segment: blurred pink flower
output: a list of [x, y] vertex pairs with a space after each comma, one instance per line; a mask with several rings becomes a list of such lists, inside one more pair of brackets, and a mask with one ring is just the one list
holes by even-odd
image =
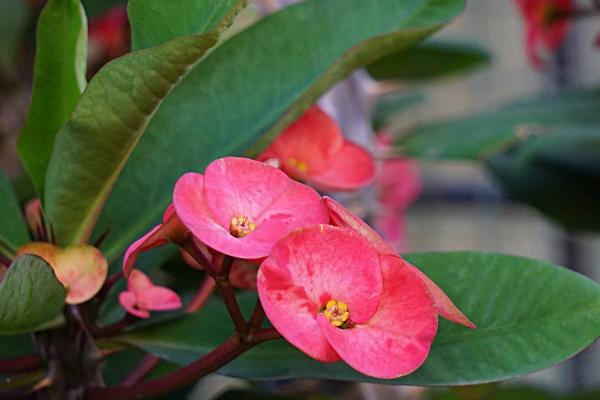
[[302, 226], [327, 222], [328, 216], [318, 194], [310, 187], [294, 181], [279, 170], [262, 162], [244, 158], [227, 157], [215, 161], [208, 165], [204, 175], [197, 173], [188, 173], [179, 178], [175, 187], [173, 201], [177, 215], [185, 227], [200, 241], [212, 249], [231, 256], [246, 259], [257, 259], [267, 256], [276, 242], [289, 231]]
[[373, 180], [375, 169], [373, 158], [365, 149], [345, 139], [337, 123], [317, 106], [313, 106], [303, 116], [290, 126], [276, 138], [267, 150], [258, 157], [259, 160], [278, 160], [283, 171], [293, 178], [307, 183], [321, 190], [338, 191], [357, 190], [367, 185]]
[[379, 256], [369, 242], [352, 230], [328, 225], [322, 225], [297, 229], [276, 243], [270, 256], [260, 266], [257, 282], [259, 296], [266, 313], [275, 328], [291, 343], [312, 357], [325, 362], [343, 361], [364, 374], [379, 378], [394, 378], [411, 373], [424, 363], [437, 331], [437, 313], [432, 299], [426, 287], [414, 270], [403, 267], [400, 258], [393, 256]]
[[127, 280], [128, 290], [119, 294], [119, 302], [127, 312], [137, 317], [146, 319], [150, 317], [150, 311], [161, 311], [174, 310], [180, 308], [182, 304], [180, 297], [173, 291], [167, 288], [159, 286], [155, 286], [145, 274], [139, 270], [133, 270]]
[[427, 288], [434, 301], [438, 313], [447, 320], [463, 325], [472, 329], [476, 327], [453, 303], [447, 295], [425, 274], [417, 268], [404, 260], [371, 228], [362, 220], [333, 199], [326, 197], [323, 200], [327, 207], [330, 214], [332, 224], [336, 226], [345, 227], [349, 228], [355, 231], [370, 242], [378, 254], [398, 258], [397, 264], [411, 270], [420, 278]]
[[528, 57], [532, 65], [538, 68], [544, 65], [540, 56], [540, 50], [544, 49], [550, 52], [556, 52], [565, 41], [571, 26], [571, 22], [567, 15], [574, 10], [574, 4], [572, 0], [516, 0], [518, 6], [526, 24], [526, 45]]
[[109, 60], [116, 58], [124, 54], [128, 51], [130, 45], [129, 40], [130, 33], [126, 7], [125, 5], [117, 5], [101, 15], [90, 20], [89, 27], [89, 39], [91, 44], [99, 47], [105, 58]]

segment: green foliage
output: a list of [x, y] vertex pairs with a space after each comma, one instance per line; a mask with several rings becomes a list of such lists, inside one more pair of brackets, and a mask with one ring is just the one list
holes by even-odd
[[[310, 0], [275, 13], [228, 40], [195, 65], [161, 105], [120, 176], [100, 217], [96, 234], [111, 230], [103, 249], [109, 258], [113, 258], [157, 220], [170, 202], [173, 185], [182, 173], [192, 170], [200, 171], [213, 159], [227, 155], [240, 154], [252, 146], [255, 153], [286, 126], [296, 119], [330, 87], [358, 67], [366, 65], [392, 52], [411, 46], [423, 39], [459, 13], [465, 4], [463, 0], [381, 0], [375, 4], [358, 0]], [[260, 145], [253, 146], [261, 138]]]
[[2, 171], [0, 171], [0, 253], [8, 256], [12, 256], [16, 249], [30, 240], [28, 230], [11, 184]]
[[132, 37], [132, 49], [137, 50], [159, 45], [181, 36], [197, 34], [203, 32], [210, 32], [219, 26], [221, 22], [239, 1], [235, 0], [171, 0], [167, 1], [161, 0], [129, 0], [128, 5], [128, 12], [131, 23]]
[[593, 231], [600, 232], [600, 211], [598, 207], [600, 201], [600, 134], [597, 126], [569, 126], [549, 129], [534, 130], [532, 136], [516, 143], [504, 152], [495, 154], [485, 161], [489, 169], [507, 191], [515, 198], [531, 205], [571, 230]]
[[548, 94], [532, 99], [514, 102], [500, 109], [464, 118], [422, 126], [411, 131], [399, 144], [398, 150], [403, 154], [414, 157], [434, 159], [476, 160], [502, 150], [518, 139], [524, 128], [534, 125], [545, 127], [573, 124], [600, 125], [600, 114], [597, 110], [600, 99], [600, 90], [594, 89], [577, 89], [556, 94]]
[[[55, 228], [59, 244], [63, 245], [82, 242], [87, 240], [102, 207], [115, 181], [146, 128], [148, 123], [164, 99], [195, 62], [217, 43], [220, 27], [214, 31], [204, 34], [180, 37], [162, 45], [134, 52], [112, 62], [102, 68], [90, 83], [69, 120], [56, 137], [54, 152], [48, 168], [45, 209], [49, 221]], [[239, 5], [222, 22], [223, 26], [229, 25]]]
[[[406, 257], [410, 262], [420, 267], [441, 287], [479, 328], [473, 331], [441, 320], [439, 333], [426, 363], [412, 375], [397, 380], [377, 382], [413, 385], [460, 385], [503, 380], [551, 366], [576, 354], [600, 336], [600, 286], [580, 275], [546, 263], [520, 257], [471, 252], [413, 254]], [[136, 346], [179, 364], [186, 364], [207, 352], [229, 336], [233, 329], [222, 306], [215, 303], [198, 313], [161, 325], [123, 335], [118, 340]], [[359, 374], [341, 363], [332, 364], [320, 363], [309, 358], [282, 340], [262, 344], [223, 368], [221, 373], [252, 379], [282, 379], [304, 377], [347, 380], [377, 381]], [[246, 294], [242, 298], [245, 310], [250, 311], [256, 295]]]
[[57, 279], [51, 267], [42, 259], [36, 256], [24, 255], [17, 258], [9, 269], [0, 285], [0, 328], [0, 335], [12, 335], [29, 332], [53, 326], [61, 321], [61, 311], [64, 305], [66, 294], [64, 287]]
[[421, 82], [428, 80], [442, 78], [468, 72], [489, 64], [491, 57], [487, 51], [481, 47], [477, 45], [451, 42], [431, 41], [419, 46], [394, 53], [368, 66], [367, 71], [375, 80], [395, 80]]
[[87, 19], [79, 0], [50, 0], [44, 8], [38, 22], [33, 94], [25, 127], [19, 139], [18, 148], [21, 159], [36, 188], [39, 195], [43, 195], [46, 173], [57, 133], [73, 111], [86, 84], [85, 80], [87, 49]]

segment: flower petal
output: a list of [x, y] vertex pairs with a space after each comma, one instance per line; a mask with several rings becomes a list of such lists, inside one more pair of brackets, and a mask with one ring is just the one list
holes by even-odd
[[340, 191], [347, 191], [356, 190], [368, 185], [374, 179], [375, 173], [375, 164], [373, 158], [370, 153], [363, 148], [349, 141], [345, 141], [343, 146], [339, 151], [332, 155], [326, 168], [321, 173], [307, 174], [306, 179], [311, 185], [323, 190]]
[[367, 224], [354, 214], [339, 203], [328, 197], [323, 197], [323, 201], [329, 213], [331, 219], [331, 223], [336, 226], [347, 227], [355, 231], [370, 242], [376, 249], [377, 253], [382, 254], [396, 255], [396, 251], [392, 248]]
[[66, 248], [57, 252], [55, 262], [54, 269], [58, 279], [64, 285], [67, 290], [66, 302], [69, 304], [80, 304], [92, 298], [102, 287], [106, 279], [108, 272], [108, 262], [100, 251], [95, 247], [88, 245], [74, 245]]
[[[240, 158], [224, 158], [211, 163], [204, 178], [199, 174], [186, 174], [179, 179], [176, 185], [174, 195], [174, 204], [178, 215], [185, 226], [201, 241], [208, 246], [223, 253], [239, 258], [252, 259], [262, 258], [268, 255], [276, 241], [292, 229], [306, 225], [326, 222], [328, 217], [317, 193], [309, 187], [293, 181], [282, 172], [261, 162]], [[232, 217], [244, 216], [250, 218], [257, 226], [255, 231], [245, 237], [237, 238], [229, 234], [229, 227]]]
[[273, 325], [282, 335], [289, 342], [310, 356], [320, 361], [329, 362], [339, 361], [339, 357], [319, 330], [315, 317], [319, 306], [307, 297], [303, 289], [295, 285], [286, 266], [278, 264], [275, 260], [268, 258], [261, 264], [257, 277], [257, 288], [260, 300], [266, 314]]
[[146, 319], [150, 317], [149, 311], [137, 308], [136, 300], [136, 296], [133, 292], [125, 291], [120, 293], [118, 298], [121, 305], [127, 312], [137, 317]]
[[387, 379], [395, 378], [409, 374], [422, 365], [428, 354], [437, 330], [437, 314], [432, 300], [424, 284], [412, 270], [402, 267], [397, 257], [383, 256], [381, 265], [384, 282], [384, 290], [379, 310], [369, 322], [346, 329], [337, 328], [330, 324], [321, 313], [318, 317], [318, 323], [324, 335], [343, 360], [358, 371], [373, 377]]
[[139, 293], [137, 296], [138, 307], [148, 310], [155, 311], [161, 311], [174, 310], [182, 307], [182, 303], [180, 297], [172, 290], [168, 288], [160, 286], [152, 286]]
[[[263, 161], [272, 158], [277, 158], [281, 163], [282, 169], [289, 175], [295, 178], [303, 179], [306, 175], [318, 174], [326, 170], [329, 166], [331, 158], [343, 147], [344, 139], [341, 130], [336, 121], [327, 114], [318, 106], [313, 106], [276, 138], [271, 145], [258, 159]], [[306, 169], [298, 169], [298, 163], [304, 163]]]
[[150, 288], [154, 286], [154, 285], [148, 276], [140, 270], [134, 269], [130, 275], [127, 280], [128, 290], [133, 293], [137, 296], [141, 293]]
[[280, 266], [288, 271], [292, 286], [303, 289], [308, 299], [317, 307], [313, 309], [314, 313], [332, 299], [346, 303], [351, 311], [351, 317], [354, 321], [363, 322], [369, 319], [377, 310], [382, 292], [382, 278], [377, 254], [367, 241], [350, 229], [336, 227], [329, 225], [316, 225], [295, 230], [283, 238], [276, 244], [267, 260]]

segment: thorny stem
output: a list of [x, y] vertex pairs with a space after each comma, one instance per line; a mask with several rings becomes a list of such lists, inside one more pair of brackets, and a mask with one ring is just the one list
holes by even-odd
[[162, 394], [191, 383], [208, 374], [217, 370], [261, 342], [280, 337], [270, 329], [256, 332], [253, 336], [240, 336], [237, 332], [226, 341], [197, 361], [185, 367], [157, 379], [127, 387], [99, 388], [88, 388], [83, 397], [87, 400], [119, 400], [138, 399]]
[[248, 326], [251, 331], [254, 330], [259, 329], [263, 322], [266, 316], [260, 300], [258, 299], [252, 315], [251, 316], [250, 320], [248, 322]]

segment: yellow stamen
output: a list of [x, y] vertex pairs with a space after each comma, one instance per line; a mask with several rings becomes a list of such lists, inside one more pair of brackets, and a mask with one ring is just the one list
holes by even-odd
[[245, 216], [232, 217], [231, 221], [229, 231], [231, 235], [237, 238], [241, 238], [246, 236], [254, 231], [256, 227], [255, 223], [249, 218]]
[[331, 300], [327, 302], [327, 303], [323, 312], [325, 316], [332, 325], [336, 327], [340, 327], [346, 323], [349, 319], [350, 314], [346, 303], [340, 302], [335, 300]]
[[289, 164], [300, 172], [305, 174], [308, 170], [308, 166], [306, 162], [304, 161], [293, 158], [289, 158], [288, 161]]

